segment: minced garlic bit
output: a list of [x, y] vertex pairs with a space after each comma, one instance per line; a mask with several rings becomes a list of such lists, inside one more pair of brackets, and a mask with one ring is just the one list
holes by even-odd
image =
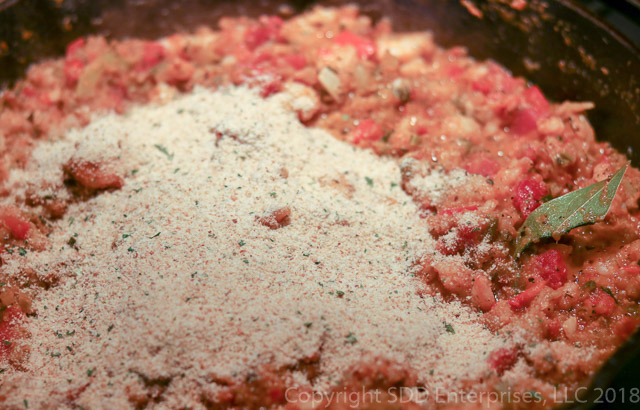
[[[124, 178], [124, 187], [70, 205], [65, 218], [54, 223], [48, 250], [8, 256], [4, 271], [17, 276], [31, 268], [44, 277], [54, 271], [62, 278], [59, 285], [39, 294], [34, 302], [37, 315], [27, 320], [31, 353], [24, 372], [5, 371], [1, 391], [8, 394], [11, 405], [19, 406], [27, 399], [32, 408], [63, 403], [71, 390], [78, 405], [90, 408], [123, 408], [130, 396], [146, 391], [144, 380], [161, 380], [168, 384], [161, 400], [168, 409], [198, 405], [203, 390], [214, 395], [219, 380], [241, 381], [265, 364], [276, 369], [319, 355], [319, 376], [311, 382], [297, 373], [290, 377], [291, 385], [309, 384], [323, 393], [340, 381], [345, 369], [378, 355], [407, 365], [432, 389], [460, 389], [465, 380], [478, 380], [488, 371], [487, 354], [505, 344], [504, 336], [494, 336], [479, 323], [477, 313], [457, 303], [417, 295], [421, 284], [412, 274], [423, 253], [433, 250], [434, 242], [410, 197], [399, 188], [401, 177], [397, 162], [345, 144], [322, 130], [301, 126], [294, 112], [284, 108], [288, 95], [280, 94], [265, 100], [248, 88], [233, 88], [214, 92], [201, 89], [165, 105], [138, 107], [124, 116], [110, 115], [95, 119], [86, 128], [69, 132], [61, 141], [40, 144], [28, 169], [12, 171], [10, 191], [22, 195], [27, 182], [55, 191], [63, 185], [63, 165], [71, 158], [110, 163]], [[288, 223], [268, 227], [260, 221], [270, 217], [277, 222], [284, 209]]]

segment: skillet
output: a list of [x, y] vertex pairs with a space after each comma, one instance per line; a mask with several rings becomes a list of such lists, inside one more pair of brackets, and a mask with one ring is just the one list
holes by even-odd
[[[432, 30], [439, 45], [447, 47], [464, 44], [471, 55], [479, 59], [494, 59], [519, 76], [523, 76], [537, 85], [553, 100], [593, 101], [597, 107], [588, 114], [597, 135], [628, 155], [634, 166], [640, 166], [640, 51], [614, 30], [570, 0], [531, 0], [524, 10], [514, 10], [506, 0], [477, 0], [465, 3], [476, 6], [475, 16], [459, 0], [356, 0], [364, 12], [373, 18], [390, 17], [396, 31]], [[191, 30], [202, 24], [214, 25], [218, 18], [225, 15], [243, 15], [256, 16], [265, 13], [275, 13], [285, 1], [145, 0], [0, 0], [0, 89], [6, 88], [23, 75], [28, 65], [46, 58], [63, 55], [66, 44], [80, 36], [100, 34], [116, 39], [128, 37], [155, 38], [178, 31]], [[624, 387], [627, 396], [631, 388], [640, 388], [640, 332], [636, 332], [594, 376], [580, 403], [564, 405], [566, 409], [611, 408], [612, 403], [598, 405], [608, 388], [618, 393], [615, 408], [621, 408], [620, 395]], [[285, 3], [294, 11], [301, 11], [314, 4], [337, 5], [345, 2], [297, 0]]]

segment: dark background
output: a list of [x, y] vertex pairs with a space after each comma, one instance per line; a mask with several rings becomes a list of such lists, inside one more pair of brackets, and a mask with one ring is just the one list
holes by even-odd
[[606, 20], [609, 24], [629, 38], [636, 46], [640, 46], [640, 0], [582, 0], [581, 3], [594, 13]]

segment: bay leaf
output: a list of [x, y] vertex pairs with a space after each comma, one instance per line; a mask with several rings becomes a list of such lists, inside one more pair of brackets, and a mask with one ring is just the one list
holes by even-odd
[[516, 258], [531, 244], [550, 237], [559, 240], [561, 236], [578, 227], [602, 221], [606, 216], [624, 175], [629, 165], [628, 161], [623, 167], [606, 179], [551, 200], [541, 205], [530, 214], [518, 231], [515, 244], [514, 254]]

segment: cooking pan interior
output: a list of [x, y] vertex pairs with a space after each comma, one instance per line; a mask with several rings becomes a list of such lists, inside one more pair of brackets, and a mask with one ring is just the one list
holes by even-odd
[[[482, 18], [475, 17], [457, 0], [354, 0], [373, 18], [387, 16], [392, 19], [396, 30], [430, 29], [443, 46], [465, 45], [472, 55], [480, 59], [493, 58], [511, 70], [514, 74], [523, 76], [540, 86], [547, 96], [555, 100], [595, 101], [597, 108], [588, 114], [599, 138], [607, 140], [632, 159], [635, 165], [640, 165], [640, 144], [635, 136], [640, 134], [640, 51], [616, 33], [567, 0], [542, 1], [530, 0], [527, 9], [516, 11], [503, 0], [475, 0], [466, 4], [476, 4]], [[155, 38], [177, 31], [189, 31], [202, 24], [214, 24], [220, 16], [244, 14], [254, 16], [267, 12], [274, 13], [282, 4], [288, 4], [297, 12], [315, 3], [344, 5], [345, 1], [273, 0], [246, 1], [183, 0], [6, 0], [0, 3], [0, 86], [10, 84], [23, 74], [27, 65], [43, 58], [62, 54], [66, 43], [79, 36], [94, 33], [104, 34], [114, 38], [132, 37]]]
[[[475, 1], [478, 10], [475, 16], [457, 0], [383, 0], [371, 2], [362, 0], [351, 2], [360, 4], [365, 13], [376, 19], [390, 17], [397, 31], [432, 29], [438, 43], [445, 46], [464, 45], [472, 55], [480, 59], [492, 58], [519, 75], [539, 85], [546, 95], [555, 100], [595, 101], [596, 108], [588, 113], [599, 139], [610, 141], [617, 149], [626, 153], [636, 166], [640, 166], [640, 52], [622, 37], [569, 1], [529, 1], [529, 6], [521, 11], [515, 10], [503, 1]], [[190, 31], [202, 24], [213, 25], [221, 15], [243, 15], [256, 16], [263, 13], [277, 13], [285, 3], [292, 11], [301, 11], [319, 2], [293, 1], [286, 3], [278, 1], [148, 0], [8, 0], [0, 3], [0, 88], [9, 86], [24, 74], [26, 67], [33, 62], [63, 54], [65, 45], [76, 37], [96, 33], [117, 39], [128, 37], [156, 38], [177, 31]], [[607, 386], [623, 364], [627, 363], [625, 378], [634, 377], [638, 382], [640, 338], [637, 333], [604, 367], [594, 378], [594, 387]], [[318, 3], [333, 5], [346, 3], [339, 1], [324, 1]], [[596, 398], [597, 392], [592, 389], [590, 399]], [[584, 408], [589, 404], [577, 404], [572, 407]]]

